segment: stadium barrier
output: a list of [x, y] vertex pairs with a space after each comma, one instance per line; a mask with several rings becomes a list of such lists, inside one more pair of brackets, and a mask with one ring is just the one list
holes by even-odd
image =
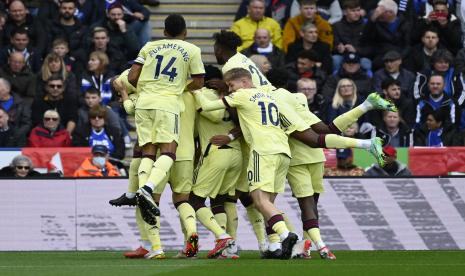
[[[320, 225], [325, 242], [333, 249], [368, 250], [402, 250], [465, 249], [465, 178], [396, 178], [392, 179], [356, 178], [325, 178], [326, 193], [320, 199]], [[127, 188], [127, 179], [118, 179], [0, 180], [0, 192], [3, 196], [0, 202], [0, 251], [37, 250], [123, 250], [139, 246], [134, 207], [115, 208], [109, 205], [108, 200], [120, 195]], [[166, 250], [182, 248], [183, 239], [177, 212], [171, 201], [171, 192], [167, 187], [161, 201], [161, 239]], [[237, 243], [243, 250], [257, 250], [257, 244], [250, 225], [248, 225], [245, 209], [238, 204], [239, 223]], [[300, 214], [297, 203], [287, 187], [285, 194], [278, 196], [277, 204], [290, 218], [295, 225], [296, 231], [301, 234]], [[201, 250], [212, 249], [214, 236], [199, 224]]]

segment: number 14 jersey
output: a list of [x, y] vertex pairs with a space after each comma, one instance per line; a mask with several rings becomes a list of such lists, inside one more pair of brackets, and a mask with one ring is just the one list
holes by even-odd
[[197, 76], [205, 73], [203, 64], [201, 58], [201, 51], [199, 47], [185, 41], [176, 39], [165, 39], [149, 42], [141, 49], [135, 62], [143, 66], [137, 85], [137, 90], [140, 95], [136, 104], [136, 109], [157, 109], [179, 114], [180, 110], [180, 96], [183, 92], [187, 83], [189, 76]]

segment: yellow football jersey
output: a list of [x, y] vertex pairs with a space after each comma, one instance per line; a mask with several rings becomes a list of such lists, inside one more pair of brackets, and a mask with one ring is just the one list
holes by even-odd
[[242, 68], [248, 70], [251, 74], [253, 83], [256, 88], [260, 88], [265, 90], [269, 90], [274, 89], [274, 87], [261, 71], [257, 67], [254, 62], [244, 55], [238, 52], [227, 61], [222, 68], [222, 73], [224, 74], [230, 70], [234, 68]]
[[119, 75], [117, 79], [121, 81], [125, 87], [128, 95], [130, 95], [136, 93], [137, 90], [136, 89], [133, 85], [129, 83], [128, 78], [128, 76], [130, 69], [126, 69]]
[[143, 65], [142, 70], [137, 85], [137, 90], [139, 94], [139, 98], [136, 105], [136, 109], [157, 109], [179, 114], [180, 110], [178, 99], [183, 92], [189, 76], [202, 75], [205, 73], [203, 64], [201, 58], [201, 52], [200, 48], [190, 43], [176, 39], [164, 39], [147, 43], [140, 51], [135, 62]]
[[251, 151], [256, 151], [259, 155], [264, 155], [284, 153], [290, 157], [290, 151], [287, 136], [280, 126], [280, 112], [276, 100], [269, 94], [259, 89], [253, 88], [249, 89], [240, 89], [224, 98], [224, 102], [231, 107], [237, 108], [240, 124], [245, 141], [248, 143]]
[[[309, 164], [322, 162], [326, 161], [323, 149], [319, 148], [312, 148], [297, 140], [291, 137], [289, 139], [289, 144], [291, 151], [292, 157], [290, 164], [290, 166], [305, 164]], [[307, 124], [309, 126], [313, 125], [322, 121], [315, 115], [309, 111], [307, 99], [305, 95], [300, 93], [293, 94], [298, 102], [298, 104], [295, 109], [295, 110], [299, 115]]]
[[[197, 121], [197, 128], [199, 135], [202, 151], [204, 151], [209, 143], [210, 138], [216, 135], [227, 135], [231, 129], [232, 129], [236, 126], [231, 119], [229, 114], [226, 109], [220, 109], [213, 111], [202, 111]], [[220, 98], [215, 90], [206, 88], [202, 88], [200, 93], [207, 99], [212, 101], [220, 99]], [[236, 139], [228, 144], [229, 146], [239, 150], [241, 149], [240, 143], [238, 139]], [[201, 107], [197, 102], [197, 110]]]
[[180, 114], [180, 123], [179, 144], [176, 151], [176, 161], [193, 160], [194, 154], [195, 154], [194, 135], [195, 121], [196, 117], [195, 100], [191, 93], [183, 93], [181, 97], [184, 106], [183, 110]]

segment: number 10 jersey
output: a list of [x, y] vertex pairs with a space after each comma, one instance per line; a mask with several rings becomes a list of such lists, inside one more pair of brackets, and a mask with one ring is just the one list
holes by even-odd
[[141, 49], [135, 62], [143, 66], [137, 85], [137, 89], [139, 96], [138, 100], [136, 104], [136, 109], [153, 109], [162, 110], [177, 114], [180, 114], [180, 96], [183, 92], [187, 83], [189, 76], [197, 76], [205, 73], [203, 64], [201, 58], [201, 51], [199, 47], [185, 41], [176, 39], [164, 39], [155, 41], [149, 42]]

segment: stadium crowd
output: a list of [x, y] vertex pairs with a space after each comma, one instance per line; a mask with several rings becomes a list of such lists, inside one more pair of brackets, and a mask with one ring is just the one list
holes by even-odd
[[[289, 90], [305, 94], [311, 111], [326, 123], [361, 103], [370, 92], [376, 91], [399, 107], [399, 112], [370, 111], [354, 125], [354, 137], [365, 138], [380, 136], [392, 147], [429, 146], [464, 146], [465, 116], [465, 53], [463, 38], [464, 27], [459, 1], [447, 0], [373, 0], [369, 1], [349, 0], [293, 0], [261, 1], [242, 1], [231, 29], [241, 37], [243, 43], [239, 50], [254, 61], [271, 80], [278, 78], [284, 79]], [[126, 119], [126, 115], [110, 86], [111, 78], [127, 68], [140, 49], [151, 37], [150, 12], [143, 4], [157, 5], [159, 1], [115, 0], [48, 0], [40, 1], [2, 0], [0, 6], [0, 147], [60, 147], [105, 145], [111, 157], [122, 160], [125, 156], [125, 148], [132, 146], [129, 132], [133, 127]]]

